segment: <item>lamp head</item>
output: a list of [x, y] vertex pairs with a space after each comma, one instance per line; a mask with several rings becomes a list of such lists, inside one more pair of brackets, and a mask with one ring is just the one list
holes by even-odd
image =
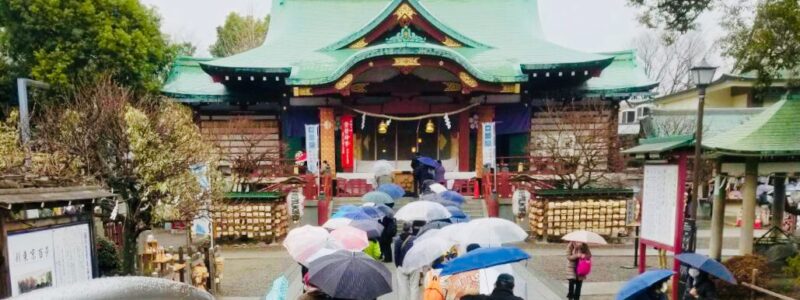
[[717, 68], [718, 67], [710, 65], [704, 58], [698, 65], [693, 66], [690, 70], [690, 78], [697, 86], [702, 88], [708, 86], [712, 81]]

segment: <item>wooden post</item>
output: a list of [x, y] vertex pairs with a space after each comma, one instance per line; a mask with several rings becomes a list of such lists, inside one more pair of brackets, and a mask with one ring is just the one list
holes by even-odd
[[[758, 274], [758, 269], [753, 269], [751, 275], [751, 283], [754, 287], [756, 284], [756, 278]], [[756, 299], [755, 298], [755, 290], [751, 289], [750, 298], [752, 300]]]
[[210, 247], [205, 248], [205, 253], [207, 258], [209, 275], [208, 279], [209, 285], [209, 289], [212, 295], [216, 293], [216, 280], [215, 264], [214, 249]]
[[185, 274], [187, 267], [186, 262], [184, 258], [184, 251], [183, 247], [179, 247], [178, 250], [178, 264], [180, 264], [184, 266], [184, 267], [179, 270], [179, 281], [182, 282], [186, 282], [185, 279]]
[[8, 231], [6, 226], [7, 218], [9, 215], [9, 210], [0, 209], [0, 245], [3, 247], [0, 250], [0, 271], [0, 298], [11, 297], [11, 288], [9, 264], [8, 247]]
[[786, 177], [786, 173], [774, 173], [774, 185], [771, 226], [777, 229], [772, 231], [774, 238], [777, 238], [785, 232], [782, 229], [786, 199], [786, 187], [785, 183]]
[[709, 256], [718, 261], [721, 259], [721, 255], [724, 226], [725, 202], [726, 195], [725, 194], [726, 179], [727, 175], [721, 172], [721, 163], [717, 162], [715, 165], [715, 171], [716, 175], [714, 183], [714, 188], [715, 186], [712, 211], [711, 230], [711, 236], [709, 248]]

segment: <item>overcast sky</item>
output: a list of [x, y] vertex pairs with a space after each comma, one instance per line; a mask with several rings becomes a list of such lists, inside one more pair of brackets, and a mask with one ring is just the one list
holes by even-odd
[[[636, 22], [637, 9], [626, 6], [627, 0], [539, 0], [541, 22], [550, 41], [579, 50], [594, 52], [627, 49], [631, 47], [631, 40], [643, 31], [642, 26]], [[162, 30], [176, 41], [189, 41], [197, 46], [197, 56], [209, 56], [208, 48], [216, 39], [215, 27], [223, 24], [227, 13], [234, 12], [263, 16], [269, 13], [272, 0], [140, 0], [147, 5], [155, 6], [162, 18]], [[709, 13], [701, 18], [701, 29], [708, 38], [706, 42], [710, 45], [720, 34], [720, 30], [716, 23], [714, 14]]]

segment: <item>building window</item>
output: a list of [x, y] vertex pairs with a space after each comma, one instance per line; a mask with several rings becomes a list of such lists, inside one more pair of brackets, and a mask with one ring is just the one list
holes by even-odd
[[640, 120], [651, 115], [651, 107], [649, 106], [639, 106], [641, 107], [637, 107], [637, 119]]
[[620, 112], [620, 121], [619, 119], [620, 124], [631, 124], [635, 123], [636, 119], [636, 111], [634, 110], [627, 110]]

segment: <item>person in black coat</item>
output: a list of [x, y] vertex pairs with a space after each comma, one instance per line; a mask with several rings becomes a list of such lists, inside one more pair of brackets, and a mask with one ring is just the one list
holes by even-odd
[[691, 268], [689, 271], [689, 277], [687, 281], [687, 288], [683, 299], [702, 299], [704, 300], [709, 299], [711, 300], [718, 299], [718, 295], [714, 283], [710, 279], [707, 273]]
[[397, 234], [397, 229], [396, 218], [389, 216], [384, 216], [381, 220], [381, 225], [383, 225], [384, 229], [378, 241], [379, 243], [381, 252], [383, 256], [383, 262], [390, 263], [392, 262], [393, 258], [391, 245], [395, 235]]
[[513, 292], [514, 286], [514, 278], [512, 275], [505, 273], [499, 275], [496, 281], [494, 289], [491, 294], [487, 299], [498, 300], [523, 300], [523, 298], [515, 296]]
[[420, 154], [418, 152], [414, 154], [414, 158], [412, 158], [411, 163], [411, 167], [413, 179], [414, 191], [413, 191], [415, 195], [419, 195], [420, 190], [418, 190], [420, 182], [421, 182], [418, 177], [417, 171], [419, 167], [421, 164], [418, 159], [420, 158]]

